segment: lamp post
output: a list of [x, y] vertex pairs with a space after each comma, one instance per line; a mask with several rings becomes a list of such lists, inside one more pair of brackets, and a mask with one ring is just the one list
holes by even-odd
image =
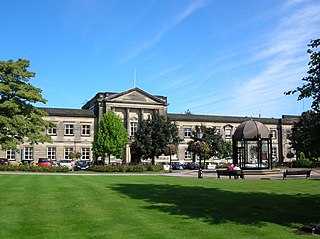
[[[201, 147], [200, 149], [199, 156], [200, 160], [199, 160], [200, 162], [199, 163], [198, 178], [203, 178], [203, 174], [201, 166]], [[200, 128], [197, 132], [197, 138], [200, 142], [203, 136], [203, 133]]]
[[170, 136], [169, 141], [169, 158], [170, 166], [169, 164], [170, 168], [169, 166], [169, 172], [172, 172], [172, 165], [171, 150], [171, 146], [173, 142], [173, 140], [172, 136]]

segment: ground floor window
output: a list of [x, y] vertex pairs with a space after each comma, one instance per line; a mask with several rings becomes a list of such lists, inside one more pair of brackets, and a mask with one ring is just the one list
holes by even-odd
[[47, 157], [51, 160], [56, 160], [56, 148], [54, 147], [48, 147], [47, 150]]
[[70, 159], [70, 153], [73, 152], [73, 147], [65, 147], [64, 150], [64, 159]]
[[25, 147], [24, 150], [24, 160], [33, 160], [33, 147]]
[[276, 147], [272, 147], [272, 159], [276, 159], [277, 157], [277, 148]]
[[192, 155], [191, 156], [191, 152], [186, 150], [185, 151], [185, 160], [190, 160]]
[[10, 149], [11, 150], [7, 150], [6, 153], [6, 159], [9, 160], [15, 160], [15, 151]]
[[90, 148], [82, 148], [81, 151], [81, 159], [84, 160], [90, 160]]

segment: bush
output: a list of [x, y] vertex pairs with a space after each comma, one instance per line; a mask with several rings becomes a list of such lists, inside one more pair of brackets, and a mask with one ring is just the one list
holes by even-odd
[[312, 162], [308, 160], [304, 159], [299, 159], [292, 162], [292, 167], [295, 168], [310, 168], [312, 166]]
[[103, 166], [95, 166], [91, 168], [92, 171], [97, 172], [141, 172], [152, 171], [156, 172], [164, 170], [162, 169], [164, 168], [160, 165], [156, 165], [152, 166], [152, 165], [147, 166], [143, 165], [105, 165]]
[[66, 167], [41, 167], [37, 166], [25, 165], [21, 164], [23, 165], [0, 165], [0, 171], [14, 171], [33, 172], [53, 172], [51, 173], [60, 172], [58, 173], [62, 172], [64, 173], [69, 172], [69, 169]]

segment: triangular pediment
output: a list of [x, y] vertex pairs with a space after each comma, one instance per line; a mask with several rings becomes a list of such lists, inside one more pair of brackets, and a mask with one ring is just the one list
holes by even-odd
[[149, 94], [145, 92], [138, 88], [133, 88], [133, 89], [120, 93], [113, 95], [112, 96], [108, 98], [108, 101], [116, 102], [138, 103], [157, 104], [166, 104], [166, 101], [159, 98], [155, 96]]

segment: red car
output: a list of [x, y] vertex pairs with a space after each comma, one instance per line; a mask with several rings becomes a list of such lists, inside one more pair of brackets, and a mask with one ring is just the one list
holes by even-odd
[[52, 161], [51, 163], [50, 159], [46, 158], [39, 158], [37, 165], [41, 167], [51, 167], [52, 165]]

